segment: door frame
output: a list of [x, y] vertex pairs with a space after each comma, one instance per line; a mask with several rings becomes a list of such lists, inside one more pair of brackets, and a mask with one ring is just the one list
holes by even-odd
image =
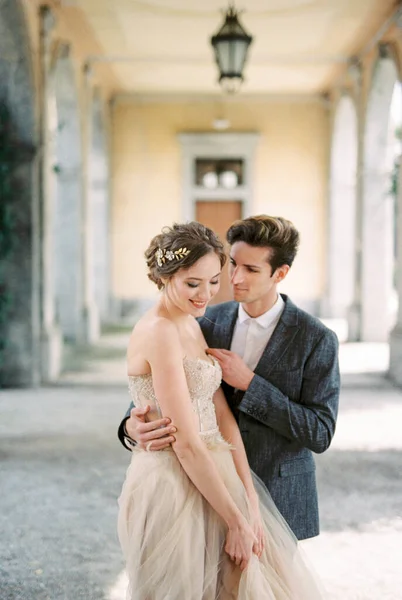
[[[240, 201], [242, 218], [248, 215], [252, 204], [252, 196], [253, 192], [252, 179], [256, 146], [260, 136], [257, 132], [233, 132], [229, 133], [180, 133], [177, 137], [181, 147], [182, 165], [182, 216], [185, 221], [195, 220], [196, 210], [196, 201]], [[209, 190], [194, 184], [194, 164], [196, 159], [202, 158], [225, 159], [242, 159], [244, 166], [244, 184], [232, 190], [219, 189]]]

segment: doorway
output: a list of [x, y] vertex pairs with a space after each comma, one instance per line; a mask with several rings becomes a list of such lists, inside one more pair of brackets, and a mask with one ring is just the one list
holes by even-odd
[[[248, 217], [253, 195], [253, 185], [254, 157], [259, 137], [258, 132], [228, 132], [226, 133], [182, 133], [178, 135], [182, 157], [182, 216], [184, 221], [198, 221], [214, 230], [219, 236], [226, 245], [226, 231], [235, 220]], [[223, 270], [220, 290], [213, 300], [214, 304], [232, 299], [229, 281], [227, 263]]]
[[[238, 200], [196, 200], [195, 220], [210, 228], [216, 233], [224, 244], [228, 251], [226, 240], [226, 232], [231, 224], [236, 220], [242, 218], [242, 202]], [[223, 269], [221, 279], [221, 283], [219, 291], [211, 302], [211, 304], [216, 304], [221, 302], [225, 302], [232, 299], [232, 295], [230, 285], [228, 273], [228, 260]]]

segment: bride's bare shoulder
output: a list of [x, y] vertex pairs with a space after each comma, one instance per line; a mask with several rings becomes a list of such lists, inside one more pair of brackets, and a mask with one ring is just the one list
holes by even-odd
[[153, 311], [147, 311], [149, 312], [142, 316], [133, 328], [130, 338], [129, 347], [140, 347], [144, 349], [150, 349], [156, 345], [161, 345], [165, 346], [170, 341], [176, 341], [178, 338], [178, 331], [172, 320], [163, 315]]
[[148, 311], [148, 313], [144, 314], [139, 320], [136, 324], [133, 329], [133, 333], [137, 332], [137, 333], [141, 332], [157, 334], [159, 331], [166, 332], [166, 330], [176, 330], [175, 326], [171, 320], [167, 317], [152, 311]]
[[128, 345], [127, 352], [127, 359], [129, 372], [148, 372], [150, 363], [157, 357], [162, 354], [164, 356], [181, 352], [180, 342], [177, 329], [170, 319], [160, 315], [149, 313], [140, 318], [133, 329]]

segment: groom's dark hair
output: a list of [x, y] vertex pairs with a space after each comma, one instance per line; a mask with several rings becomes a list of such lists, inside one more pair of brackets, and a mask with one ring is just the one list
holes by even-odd
[[269, 263], [272, 268], [272, 274], [278, 268], [284, 265], [292, 266], [293, 261], [297, 253], [299, 245], [299, 233], [292, 222], [281, 217], [273, 217], [265, 215], [259, 215], [236, 221], [232, 224], [227, 232], [226, 237], [229, 244], [232, 245], [237, 242], [243, 242], [255, 247], [265, 247], [271, 250], [269, 257]]

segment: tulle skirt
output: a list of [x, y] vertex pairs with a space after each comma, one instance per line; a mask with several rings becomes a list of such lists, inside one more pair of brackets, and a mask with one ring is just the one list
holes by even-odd
[[[267, 490], [255, 475], [254, 482], [259, 496], [265, 532], [265, 548], [260, 560], [254, 554], [248, 566], [243, 572], [230, 559], [224, 550], [226, 531], [225, 524], [192, 483], [172, 450], [152, 452], [134, 449], [119, 501], [118, 534], [125, 558], [129, 585], [126, 600], [319, 600], [324, 596], [301, 554], [297, 541], [276, 508]], [[248, 516], [248, 505], [244, 488], [235, 468], [230, 448], [219, 435], [215, 440], [210, 440], [208, 447], [230, 493], [244, 515]]]

